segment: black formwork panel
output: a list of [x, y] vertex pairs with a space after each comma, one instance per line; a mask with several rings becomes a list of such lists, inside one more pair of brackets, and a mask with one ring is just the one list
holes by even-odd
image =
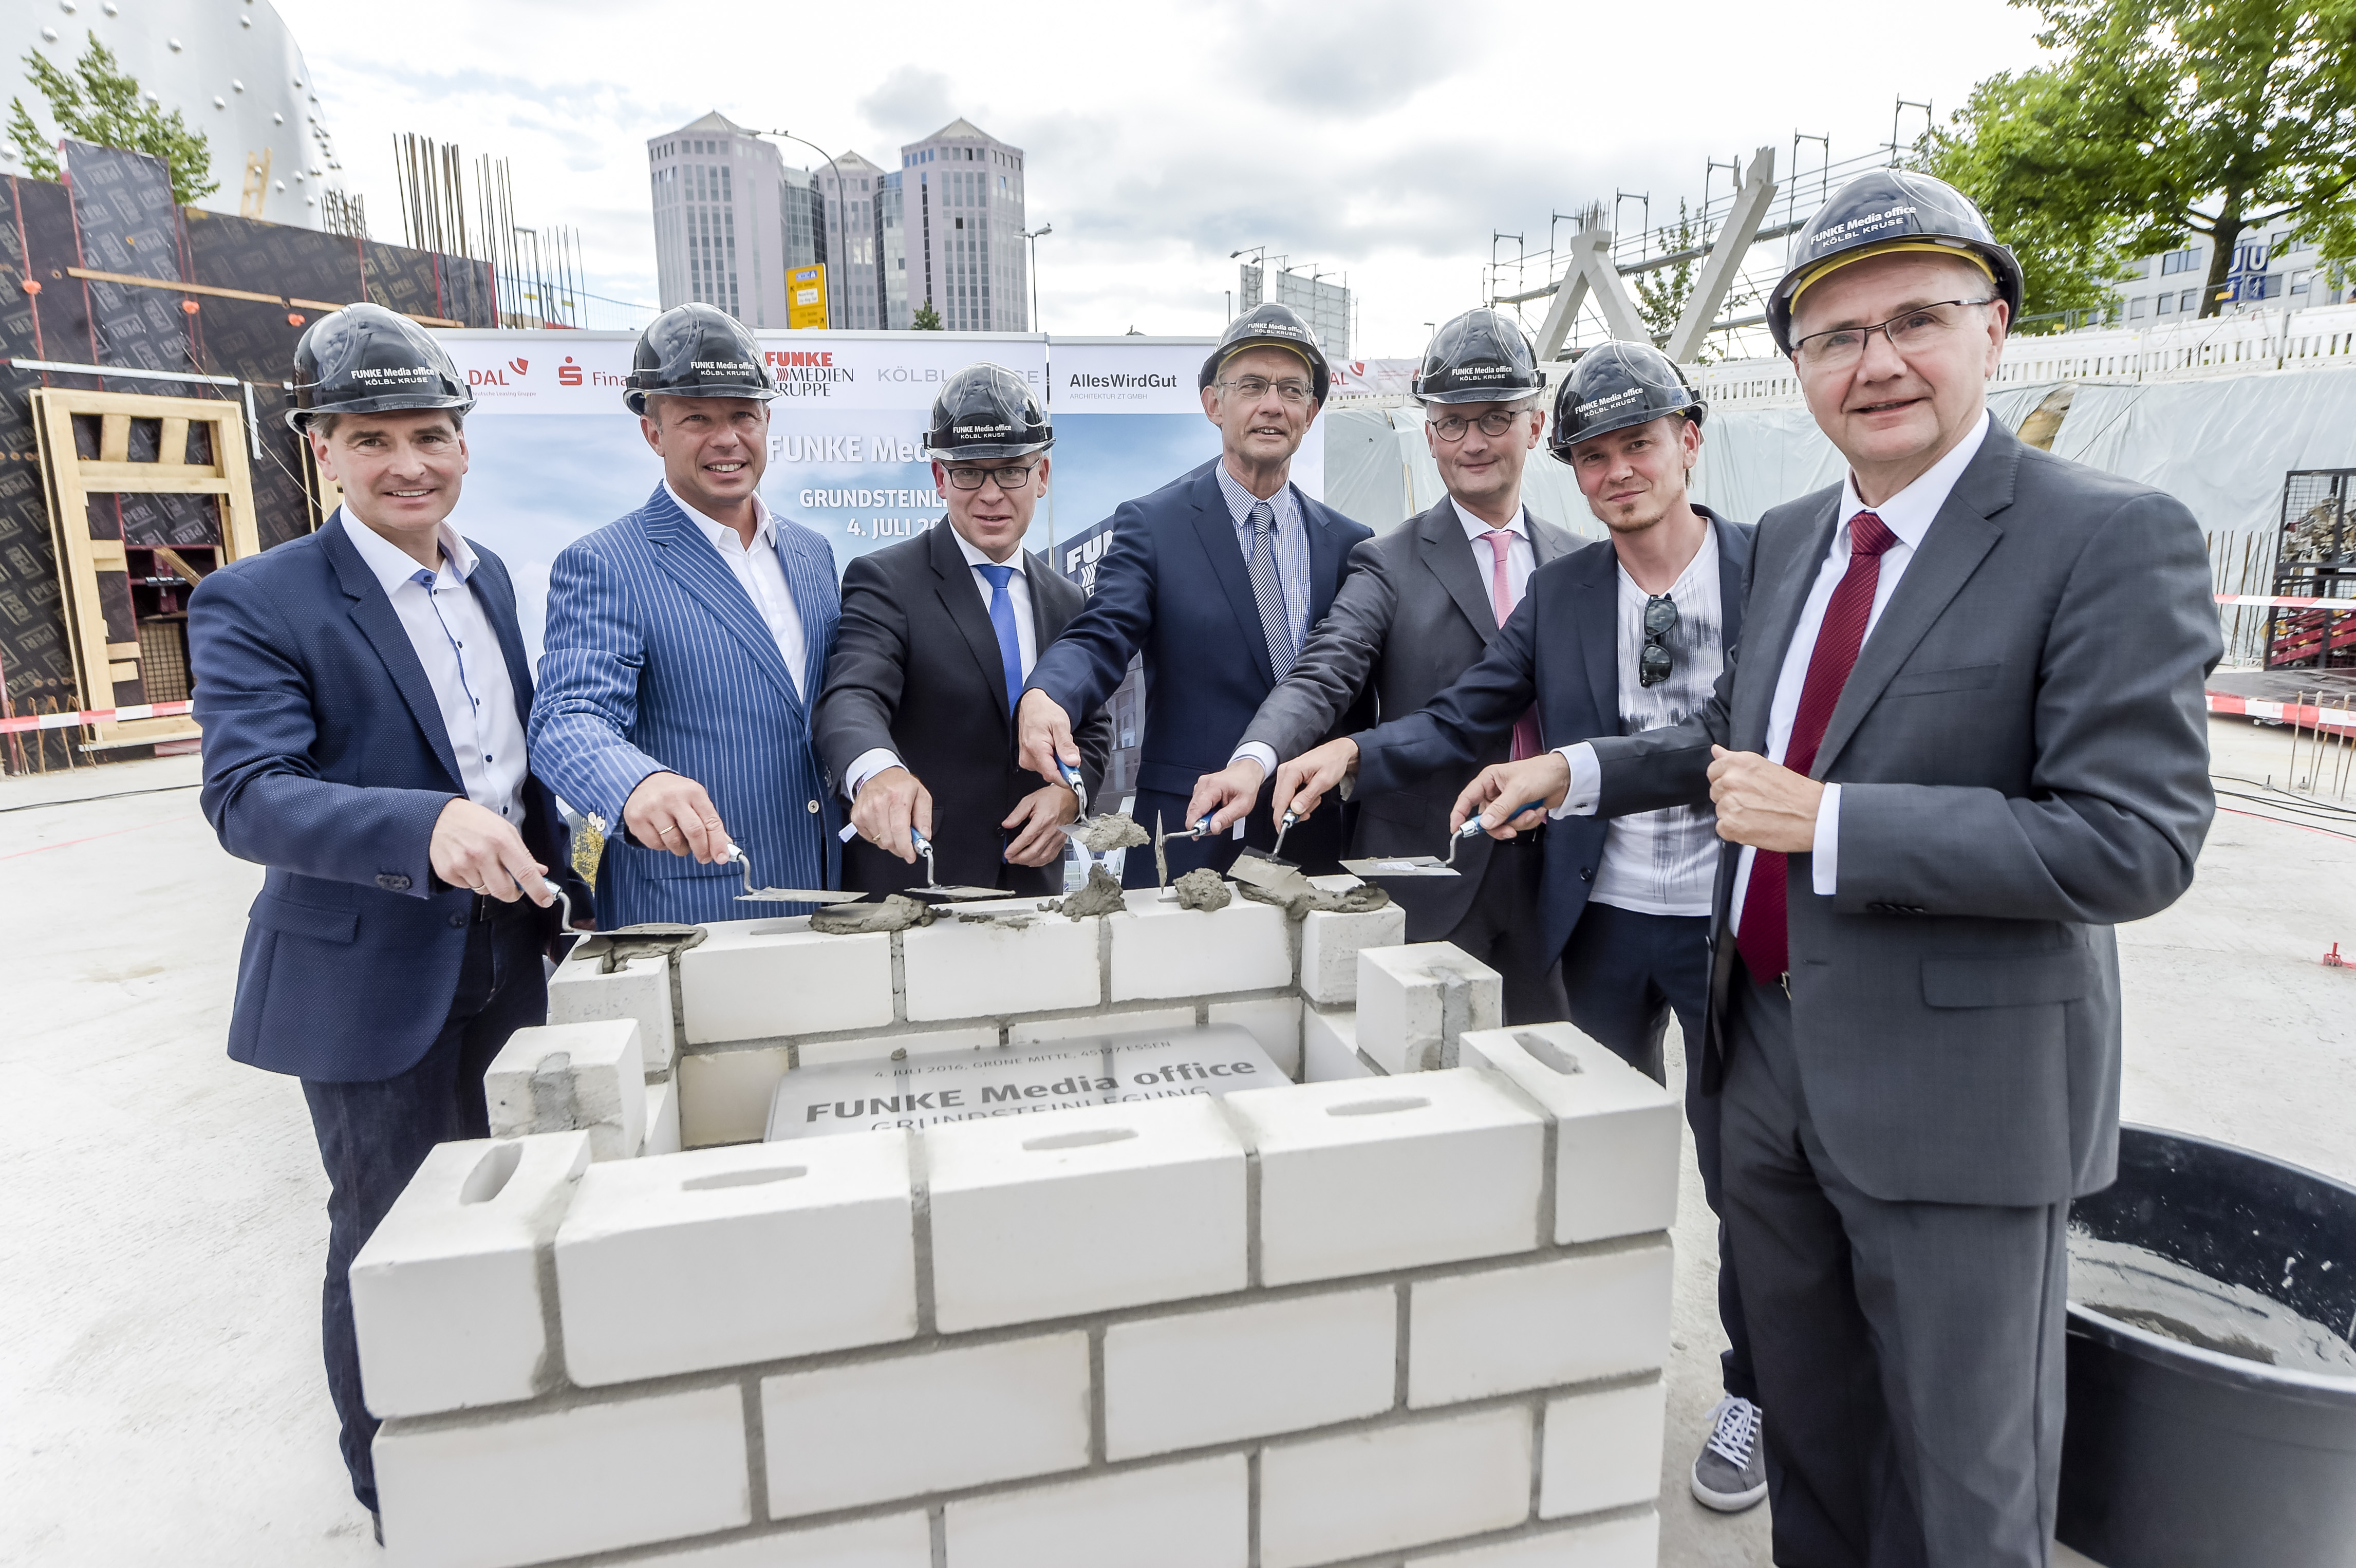
[[2356, 669], [2356, 468], [2289, 471], [2286, 474], [2272, 593], [2278, 597], [2349, 598], [2348, 611], [2276, 607], [2268, 611], [2266, 669]]

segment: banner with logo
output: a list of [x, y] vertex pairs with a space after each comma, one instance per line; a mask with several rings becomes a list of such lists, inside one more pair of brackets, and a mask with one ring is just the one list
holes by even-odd
[[[1120, 501], [1149, 492], [1218, 454], [1218, 433], [1202, 413], [1195, 378], [1211, 340], [1138, 338], [1058, 339], [1016, 335], [777, 331], [758, 336], [784, 393], [773, 403], [762, 496], [773, 511], [827, 537], [838, 564], [921, 532], [946, 511], [922, 450], [927, 413], [943, 380], [974, 361], [990, 359], [1017, 371], [1047, 400], [1056, 430], [1050, 489], [1025, 542], [1064, 569], [1053, 543], [1104, 521]], [[571, 542], [642, 505], [661, 478], [661, 465], [622, 399], [637, 335], [626, 332], [470, 330], [439, 331], [477, 400], [465, 427], [470, 465], [454, 524], [503, 558], [515, 579], [527, 644], [538, 656], [550, 564]], [[1292, 467], [1303, 492], [1322, 498], [1323, 430], [1313, 426]]]

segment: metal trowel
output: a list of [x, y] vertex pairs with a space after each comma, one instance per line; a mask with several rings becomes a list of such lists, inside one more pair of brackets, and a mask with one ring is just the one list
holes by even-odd
[[855, 902], [866, 897], [863, 893], [834, 890], [798, 889], [754, 886], [754, 874], [748, 858], [742, 847], [732, 841], [729, 844], [727, 859], [740, 865], [743, 875], [744, 891], [736, 896], [736, 901], [766, 903], [805, 903], [830, 905]]
[[[1485, 832], [1477, 815], [1451, 835], [1446, 858], [1426, 855], [1346, 859], [1340, 862], [1344, 869], [1364, 879], [1454, 876], [1462, 875], [1451, 865], [1459, 845]], [[1532, 800], [1515, 809], [1505, 820], [1509, 822], [1527, 811], [1544, 806], [1543, 800]]]
[[1003, 889], [939, 885], [934, 866], [934, 849], [928, 838], [911, 824], [909, 831], [913, 844], [925, 860], [927, 882], [926, 886], [901, 889], [904, 896], [918, 899], [936, 900], [1003, 899], [1013, 896]]

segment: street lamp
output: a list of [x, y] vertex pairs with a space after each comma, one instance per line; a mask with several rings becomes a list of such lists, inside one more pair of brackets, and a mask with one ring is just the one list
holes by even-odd
[[1033, 301], [1032, 331], [1042, 331], [1038, 306], [1038, 280], [1035, 242], [1038, 237], [1053, 234], [1051, 222], [1033, 231], [1018, 231], [1029, 243], [1030, 264]]
[[[843, 185], [833, 156], [813, 143], [780, 129], [755, 134], [793, 141], [819, 153], [834, 176], [836, 195], [840, 200], [843, 196]], [[839, 289], [838, 270], [830, 258], [825, 262], [830, 284], [830, 326], [839, 326], [840, 312], [837, 308]], [[848, 256], [847, 235], [844, 252]]]

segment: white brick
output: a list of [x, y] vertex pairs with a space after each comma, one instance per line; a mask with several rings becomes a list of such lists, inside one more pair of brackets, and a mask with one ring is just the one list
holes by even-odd
[[1659, 1490], [1665, 1433], [1665, 1379], [1634, 1387], [1555, 1399], [1546, 1406], [1538, 1512], [1550, 1519], [1653, 1500]]
[[929, 1520], [924, 1511], [916, 1510], [827, 1527], [738, 1538], [724, 1544], [661, 1552], [623, 1560], [623, 1568], [931, 1568]]
[[1240, 1454], [1115, 1474], [1076, 1482], [950, 1502], [945, 1509], [947, 1568], [1245, 1568], [1249, 1552], [1248, 1458]]
[[902, 933], [906, 1015], [913, 1022], [984, 1017], [1098, 1005], [1103, 1001], [1097, 921], [1074, 921], [1058, 915], [1043, 917], [1021, 928], [996, 923], [968, 923], [946, 917], [928, 928], [912, 928]]
[[937, 1127], [924, 1133], [930, 1206], [936, 1314], [941, 1331], [949, 1332], [1242, 1289], [1247, 1283], [1244, 1151], [1213, 1099], [1192, 1096]]
[[1305, 917], [1301, 924], [1301, 991], [1311, 1002], [1324, 1006], [1347, 1008], [1355, 1005], [1358, 983], [1358, 951], [1368, 947], [1391, 947], [1405, 943], [1405, 909], [1395, 903], [1379, 909], [1356, 913], [1315, 910]]
[[1498, 1544], [1408, 1559], [1408, 1568], [1656, 1568], [1659, 1562], [1659, 1518], [1649, 1509], [1642, 1514], [1577, 1525]]
[[917, 1326], [907, 1134], [887, 1132], [698, 1151], [593, 1168], [555, 1239], [554, 1252], [567, 1371], [576, 1384], [591, 1387], [908, 1338]]
[[735, 924], [712, 929], [706, 941], [679, 954], [686, 1045], [691, 1046], [870, 1028], [888, 1025], [894, 1016], [891, 939], [887, 933], [829, 936], [807, 930], [806, 920], [776, 922], [786, 929]]
[[788, 1069], [789, 1053], [785, 1046], [689, 1053], [680, 1057], [673, 1079], [679, 1087], [682, 1144], [690, 1148], [758, 1141], [764, 1136], [776, 1085]]
[[[1358, 950], [1357, 1044], [1370, 1060], [1388, 1073], [1430, 1070], [1448, 1064], [1446, 1056], [1462, 1029], [1493, 1028], [1502, 1023], [1502, 976], [1449, 942], [1427, 942]], [[1450, 993], [1461, 991], [1462, 1000], [1451, 1004]]]
[[782, 1519], [1079, 1468], [1088, 1462], [1090, 1391], [1087, 1335], [1076, 1332], [915, 1356], [905, 1356], [763, 1379], [761, 1391], [770, 1512]]
[[1393, 1288], [1378, 1287], [1118, 1324], [1104, 1334], [1106, 1458], [1118, 1461], [1266, 1434], [1301, 1430], [1376, 1414], [1393, 1406], [1396, 1377], [1397, 1296]]
[[485, 1090], [490, 1132], [499, 1137], [580, 1129], [589, 1132], [593, 1160], [633, 1159], [644, 1142], [646, 1123], [646, 1074], [636, 1020], [615, 1020], [526, 1027], [516, 1030], [492, 1061], [486, 1074]]
[[1192, 1005], [1092, 1014], [1082, 1016], [1012, 1023], [1009, 1031], [1009, 1044], [1013, 1047], [1119, 1033], [1192, 1027], [1196, 1022], [1196, 1011]]
[[1302, 1004], [1294, 996], [1209, 1004], [1208, 1024], [1234, 1024], [1249, 1031], [1288, 1078], [1298, 1080], [1301, 1075], [1301, 1027]]
[[1205, 912], [1159, 902], [1152, 889], [1130, 894], [1128, 912], [1107, 917], [1110, 929], [1110, 1001], [1115, 1003], [1290, 987], [1294, 978], [1290, 933], [1281, 908], [1237, 897], [1225, 909]]
[[1374, 1072], [1359, 1057], [1355, 1046], [1356, 1016], [1355, 1011], [1323, 1011], [1312, 1006], [1304, 1009], [1301, 1082], [1310, 1083], [1346, 1080], [1374, 1077]]
[[647, 1099], [647, 1129], [639, 1152], [640, 1158], [678, 1153], [681, 1147], [678, 1089], [676, 1082], [665, 1081], [648, 1086]]
[[1262, 1280], [1270, 1285], [1374, 1273], [1522, 1251], [1536, 1246], [1544, 1124], [1483, 1074], [1450, 1069], [1408, 1079], [1369, 1079], [1233, 1093], [1223, 1101], [1258, 1155]]
[[915, 1055], [962, 1050], [995, 1048], [1000, 1044], [996, 1026], [985, 1025], [963, 1028], [868, 1035], [837, 1040], [797, 1042], [798, 1062], [802, 1069], [849, 1062], [886, 1060], [897, 1050]]
[[1466, 1034], [1462, 1043], [1464, 1064], [1493, 1067], [1543, 1106], [1557, 1122], [1555, 1241], [1571, 1243], [1668, 1230], [1676, 1223], [1682, 1108], [1676, 1097], [1569, 1023], [1547, 1024]]
[[557, 1024], [630, 1018], [639, 1023], [641, 1047], [648, 1073], [658, 1078], [669, 1072], [676, 1051], [669, 958], [659, 954], [633, 959], [611, 975], [598, 972], [601, 960], [572, 961], [560, 967], [548, 983], [549, 1023]]
[[1260, 1562], [1263, 1568], [1298, 1568], [1501, 1529], [1521, 1521], [1528, 1514], [1532, 1457], [1532, 1418], [1526, 1407], [1510, 1407], [1266, 1448], [1260, 1468]]
[[372, 1447], [390, 1563], [400, 1568], [503, 1568], [702, 1534], [747, 1525], [752, 1518], [742, 1391], [734, 1385], [491, 1422], [428, 1429], [396, 1421], [379, 1430]]
[[1664, 1243], [1526, 1266], [1419, 1281], [1411, 1286], [1409, 1403], [1419, 1408], [1527, 1390], [1569, 1384], [1661, 1368], [1668, 1355], [1673, 1271], [1671, 1250]]
[[366, 1402], [379, 1417], [412, 1415], [527, 1399], [551, 1385], [554, 1370], [544, 1328], [537, 1251], [552, 1239], [590, 1157], [588, 1133], [575, 1131], [500, 1142], [470, 1140], [433, 1148], [350, 1267], [350, 1291]]

